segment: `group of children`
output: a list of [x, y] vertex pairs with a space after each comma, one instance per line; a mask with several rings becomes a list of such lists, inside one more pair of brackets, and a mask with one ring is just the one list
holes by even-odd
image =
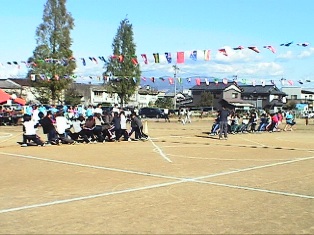
[[[292, 131], [295, 124], [296, 124], [294, 118], [293, 114], [290, 110], [284, 114], [280, 111], [274, 113], [270, 113], [264, 112], [258, 117], [257, 111], [253, 110], [251, 112], [245, 113], [242, 115], [238, 114], [240, 113], [232, 112], [228, 119], [228, 132], [232, 134], [242, 133], [265, 132], [267, 131], [270, 132], [280, 131], [280, 125], [285, 119], [285, 125], [283, 129], [285, 131]], [[211, 131], [209, 135], [219, 135], [219, 128], [220, 118], [219, 114], [218, 114], [212, 126]]]
[[[43, 112], [35, 113], [32, 115], [24, 114], [23, 119], [23, 140], [22, 147], [33, 145], [43, 146], [47, 145], [71, 144], [82, 143], [99, 143], [120, 141], [143, 140], [147, 140], [148, 136], [143, 131], [143, 124], [135, 112], [132, 112], [130, 116], [126, 116], [123, 110], [110, 113], [106, 111], [95, 110], [94, 114], [87, 116], [79, 115], [78, 117], [65, 115], [63, 110], [59, 110], [55, 112], [49, 110], [44, 114]], [[47, 135], [47, 141], [44, 142], [37, 133], [38, 127], [42, 127], [43, 134]], [[129, 131], [126, 124], [130, 122], [131, 129]], [[133, 132], [136, 137], [131, 139]]]

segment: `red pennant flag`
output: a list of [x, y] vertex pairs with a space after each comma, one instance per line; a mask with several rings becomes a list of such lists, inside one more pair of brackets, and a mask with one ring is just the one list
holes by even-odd
[[174, 84], [174, 79], [170, 77], [167, 79], [169, 80], [169, 84], [172, 85]]
[[122, 63], [124, 60], [124, 56], [123, 55], [119, 55], [119, 57], [118, 58], [120, 63]]
[[200, 86], [201, 82], [200, 78], [196, 78], [195, 82], [196, 80], [196, 85]]
[[134, 65], [138, 65], [138, 61], [136, 56], [134, 56], [131, 60]]
[[225, 49], [224, 48], [222, 49], [217, 50], [224, 55], [227, 56], [228, 56], [228, 55]]
[[177, 52], [177, 63], [184, 63], [184, 52]]

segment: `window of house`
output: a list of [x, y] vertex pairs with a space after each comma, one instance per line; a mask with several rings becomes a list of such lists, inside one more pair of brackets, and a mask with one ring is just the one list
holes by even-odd
[[293, 100], [297, 100], [297, 95], [291, 95], [291, 99]]
[[234, 99], [238, 98], [238, 93], [232, 93], [232, 98]]
[[103, 92], [99, 91], [94, 91], [94, 95], [100, 97], [103, 95]]

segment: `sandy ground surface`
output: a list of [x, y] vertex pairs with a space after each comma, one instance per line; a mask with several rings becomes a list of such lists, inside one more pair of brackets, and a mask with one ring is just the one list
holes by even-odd
[[[208, 136], [213, 120], [205, 120], [193, 119], [191, 124], [183, 125], [174, 120], [170, 123], [148, 119], [147, 128], [151, 140], [143, 141], [35, 147], [22, 148], [16, 143], [21, 140], [21, 127], [0, 126], [0, 234], [6, 234], [239, 234], [314, 234], [314, 122], [305, 127], [304, 120], [298, 120], [295, 131], [291, 132], [229, 135], [229, 140], [220, 140], [215, 136]], [[42, 135], [42, 129], [37, 132]]]

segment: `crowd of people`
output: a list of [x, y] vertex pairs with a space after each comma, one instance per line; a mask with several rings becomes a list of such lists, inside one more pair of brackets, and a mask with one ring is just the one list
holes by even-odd
[[[209, 135], [219, 135], [219, 139], [227, 139], [229, 134], [249, 133], [262, 132], [277, 132], [282, 130], [285, 131], [293, 131], [293, 127], [296, 123], [292, 111], [284, 112], [280, 111], [272, 113], [262, 112], [260, 116], [258, 114], [255, 110], [241, 114], [233, 111], [229, 111], [224, 106], [218, 113], [216, 118], [213, 124]], [[283, 128], [280, 127], [283, 122], [285, 124]]]
[[[23, 117], [23, 138], [22, 147], [33, 145], [43, 146], [52, 145], [86, 143], [99, 143], [121, 141], [130, 141], [147, 140], [148, 136], [143, 131], [143, 124], [141, 120], [134, 111], [130, 115], [126, 115], [124, 110], [119, 109], [116, 105], [111, 111], [103, 110], [100, 105], [95, 108], [91, 105], [86, 109], [79, 110], [72, 107], [63, 107], [58, 109], [53, 106], [48, 110], [40, 109], [37, 105], [28, 106]], [[42, 140], [38, 134], [38, 127], [41, 127], [42, 131], [47, 137], [46, 141]], [[130, 122], [130, 129], [127, 129], [127, 123]], [[134, 139], [132, 137], [134, 132]]]

